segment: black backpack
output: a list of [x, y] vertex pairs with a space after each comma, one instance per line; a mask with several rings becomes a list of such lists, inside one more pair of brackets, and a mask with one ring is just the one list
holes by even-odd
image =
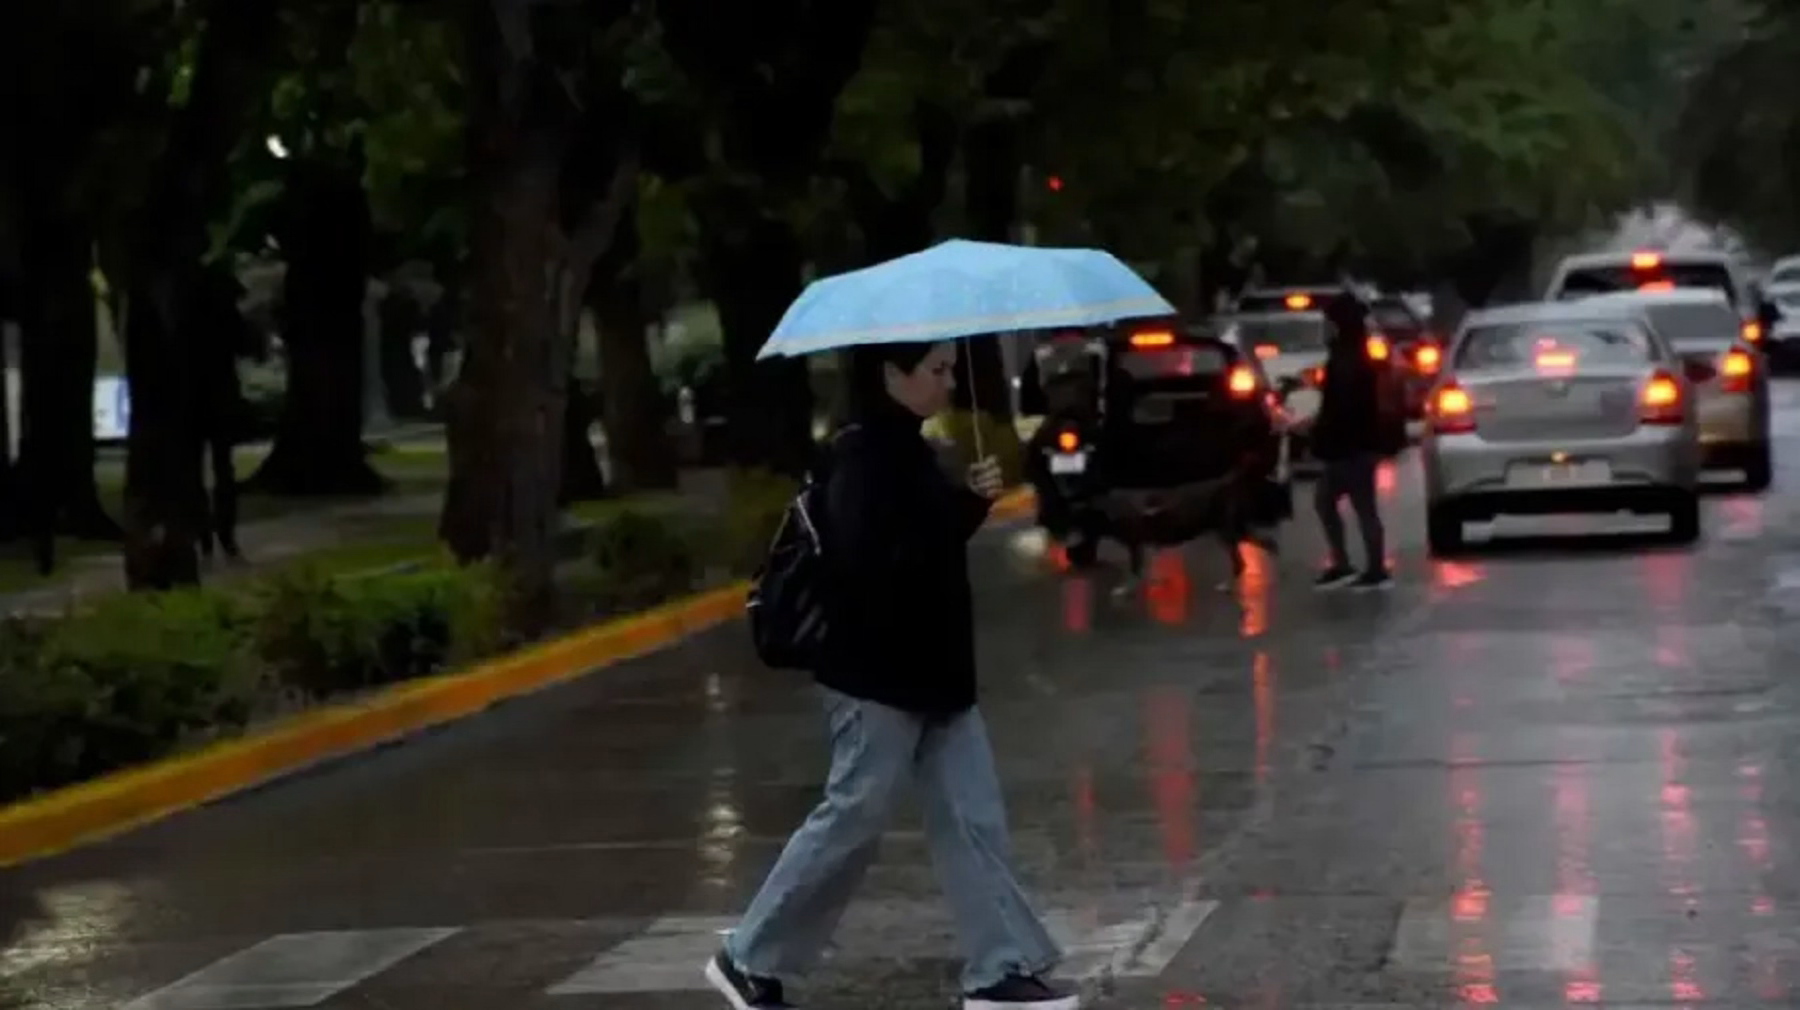
[[823, 527], [826, 472], [821, 468], [808, 475], [801, 488], [786, 507], [762, 564], [753, 576], [747, 602], [747, 616], [754, 649], [761, 662], [774, 669], [814, 670], [827, 628], [824, 605], [823, 560], [826, 543]]

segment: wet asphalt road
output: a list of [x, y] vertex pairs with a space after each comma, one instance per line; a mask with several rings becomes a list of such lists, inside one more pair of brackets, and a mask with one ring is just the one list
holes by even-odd
[[[1712, 496], [1701, 546], [1674, 550], [1645, 537], [1578, 537], [1619, 522], [1552, 519], [1512, 525], [1513, 540], [1453, 564], [1426, 560], [1415, 462], [1405, 459], [1382, 482], [1400, 585], [1385, 595], [1314, 594], [1307, 584], [1320, 547], [1309, 520], [1289, 530], [1282, 559], [1257, 565], [1236, 593], [1214, 589], [1226, 568], [1214, 544], [1159, 558], [1143, 593], [1112, 599], [1113, 574], [1059, 575], [1020, 528], [988, 535], [979, 547], [987, 713], [1008, 787], [1020, 872], [1074, 952], [1068, 967], [1105, 1007], [1800, 1005], [1800, 781], [1788, 771], [1800, 737], [1800, 656], [1784, 626], [1800, 609], [1800, 385], [1778, 390], [1778, 478], [1769, 494]], [[694, 971], [818, 793], [824, 755], [817, 708], [802, 682], [754, 668], [735, 627], [424, 739], [47, 862], [0, 873], [0, 1006], [150, 1010], [307, 1006], [420, 1010], [714, 1007]], [[954, 993], [949, 929], [909, 810], [902, 815], [828, 966], [798, 990], [811, 1007], [937, 1008]]]

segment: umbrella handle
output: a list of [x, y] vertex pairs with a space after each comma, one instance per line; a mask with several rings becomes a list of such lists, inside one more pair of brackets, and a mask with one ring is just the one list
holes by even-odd
[[969, 396], [971, 408], [971, 428], [975, 450], [974, 458], [977, 462], [985, 457], [982, 435], [979, 422], [980, 412], [977, 398], [978, 388], [975, 377], [972, 349], [970, 344], [971, 352], [963, 355], [967, 366], [969, 387]]

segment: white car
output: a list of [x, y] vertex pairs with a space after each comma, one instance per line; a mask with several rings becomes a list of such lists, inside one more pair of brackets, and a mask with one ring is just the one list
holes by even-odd
[[1747, 490], [1763, 491], [1771, 484], [1773, 461], [1770, 420], [1771, 402], [1766, 358], [1753, 342], [1744, 339], [1743, 324], [1720, 292], [1700, 288], [1599, 295], [1584, 304], [1613, 305], [1643, 312], [1651, 326], [1671, 345], [1695, 391], [1703, 464], [1706, 468], [1743, 471]]
[[1582, 301], [1505, 307], [1470, 313], [1451, 343], [1443, 380], [1432, 393], [1421, 451], [1426, 487], [1429, 550], [1438, 555], [1460, 551], [1466, 522], [1491, 520], [1498, 515], [1620, 511], [1669, 514], [1673, 540], [1692, 543], [1700, 534], [1699, 474], [1701, 457], [1696, 396], [1675, 352], [1632, 307]]
[[1800, 255], [1792, 255], [1776, 261], [1764, 283], [1764, 292], [1784, 314], [1772, 333], [1766, 335], [1769, 347], [1787, 349], [1800, 347]]

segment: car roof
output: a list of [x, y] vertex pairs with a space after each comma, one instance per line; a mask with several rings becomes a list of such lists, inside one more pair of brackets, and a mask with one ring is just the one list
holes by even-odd
[[1641, 290], [1609, 292], [1568, 300], [1572, 302], [1589, 302], [1598, 301], [1608, 303], [1635, 304], [1659, 303], [1666, 304], [1715, 304], [1728, 309], [1732, 308], [1732, 304], [1722, 291], [1712, 288], [1674, 288], [1648, 291]]
[[1694, 264], [1713, 264], [1729, 266], [1734, 262], [1734, 256], [1718, 250], [1627, 249], [1584, 253], [1567, 256], [1560, 263], [1561, 268], [1567, 270], [1629, 265], [1633, 257], [1646, 252], [1655, 254], [1665, 261]]
[[1466, 330], [1479, 325], [1499, 325], [1546, 322], [1636, 320], [1641, 316], [1634, 303], [1625, 300], [1602, 301], [1597, 297], [1555, 302], [1532, 302], [1478, 309], [1470, 312], [1463, 321], [1462, 328]]

